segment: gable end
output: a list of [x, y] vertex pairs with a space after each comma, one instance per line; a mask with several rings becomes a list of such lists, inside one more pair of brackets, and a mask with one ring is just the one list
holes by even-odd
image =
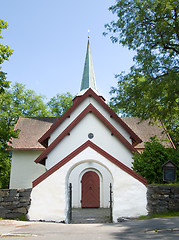
[[132, 129], [128, 127], [126, 123], [119, 117], [115, 114], [113, 110], [102, 100], [100, 96], [99, 96], [90, 88], [91, 89], [87, 90], [83, 96], [75, 97], [74, 102], [72, 106], [57, 122], [53, 124], [49, 130], [39, 139], [39, 144], [40, 142], [43, 146], [45, 140], [48, 139], [53, 132], [67, 117], [69, 117], [72, 112], [88, 97], [92, 97], [108, 112], [110, 116], [116, 120], [130, 135], [136, 142], [137, 143], [141, 143], [142, 141], [132, 130]]
[[68, 135], [73, 128], [83, 119], [86, 115], [87, 114], [91, 112], [95, 114], [108, 128], [111, 132], [113, 136], [114, 135], [132, 152], [138, 152], [114, 127], [92, 104], [89, 104], [69, 126], [53, 141], [49, 146], [35, 161], [37, 163], [41, 163], [42, 165], [42, 160], [44, 164], [44, 158], [46, 158], [49, 153], [61, 142], [64, 137]]
[[73, 158], [83, 151], [85, 149], [88, 147], [92, 148], [94, 150], [100, 154], [104, 157], [127, 173], [133, 177], [138, 180], [145, 185], [147, 185], [147, 180], [128, 167], [121, 162], [105, 151], [95, 144], [89, 140], [83, 144], [67, 156], [66, 157], [51, 168], [35, 180], [33, 182], [33, 187], [37, 186], [40, 183], [56, 171], [63, 166]]

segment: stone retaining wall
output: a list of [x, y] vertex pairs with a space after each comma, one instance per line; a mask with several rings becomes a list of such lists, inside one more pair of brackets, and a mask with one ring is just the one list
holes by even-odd
[[147, 203], [148, 201], [147, 208], [149, 214], [151, 213], [171, 211], [179, 211], [179, 186], [175, 186], [159, 185], [150, 185], [148, 186], [147, 197]]
[[[179, 186], [155, 185], [148, 185], [147, 198], [148, 205], [147, 203], [147, 205], [148, 213], [165, 212], [171, 210], [175, 211], [179, 211]], [[0, 189], [0, 218], [17, 218], [23, 215], [26, 215], [28, 211], [31, 202], [30, 198], [31, 190], [33, 189], [29, 188], [31, 189]]]
[[28, 189], [4, 189], [6, 190], [0, 189], [0, 218], [17, 218], [23, 215], [27, 214], [29, 206], [30, 206], [30, 196], [32, 188]]

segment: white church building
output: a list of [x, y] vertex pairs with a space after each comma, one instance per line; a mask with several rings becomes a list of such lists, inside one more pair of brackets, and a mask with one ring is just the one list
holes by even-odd
[[[135, 118], [126, 117], [122, 118], [117, 116], [109, 107], [105, 102], [105, 100], [97, 90], [95, 77], [92, 62], [89, 41], [88, 42], [85, 63], [80, 92], [74, 99], [72, 107], [61, 117], [57, 118], [53, 117], [20, 117], [16, 125], [16, 129], [20, 129], [19, 139], [13, 139], [12, 161], [10, 183], [10, 188], [32, 188], [31, 199], [31, 205], [28, 214], [30, 220], [60, 221], [64, 221], [68, 222], [69, 197], [68, 192], [69, 184], [72, 183], [72, 208], [109, 208], [110, 193], [109, 189], [110, 183], [112, 187], [113, 219], [115, 223], [118, 217], [126, 216], [131, 217], [135, 217], [147, 214], [146, 206], [147, 202], [146, 198], [147, 182], [145, 179], [132, 170], [133, 153], [138, 153], [144, 149], [144, 142], [149, 141], [150, 137], [157, 135], [162, 141], [169, 136], [161, 128], [155, 125], [149, 125], [147, 120], [138, 124], [139, 120]], [[171, 147], [172, 142], [164, 142], [166, 147]]]

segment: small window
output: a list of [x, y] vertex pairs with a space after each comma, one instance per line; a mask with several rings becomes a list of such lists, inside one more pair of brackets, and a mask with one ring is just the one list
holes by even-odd
[[88, 136], [89, 139], [91, 139], [95, 136], [94, 135], [93, 133], [89, 133]]

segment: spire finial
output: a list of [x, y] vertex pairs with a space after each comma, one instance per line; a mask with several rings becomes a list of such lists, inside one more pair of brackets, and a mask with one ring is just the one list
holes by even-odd
[[88, 28], [88, 40], [90, 37], [90, 30]]
[[81, 87], [80, 91], [90, 88], [97, 90], [96, 85], [95, 75], [94, 72], [92, 60], [90, 47], [89, 40], [88, 38], [87, 50], [86, 55], [84, 68], [82, 80]]

